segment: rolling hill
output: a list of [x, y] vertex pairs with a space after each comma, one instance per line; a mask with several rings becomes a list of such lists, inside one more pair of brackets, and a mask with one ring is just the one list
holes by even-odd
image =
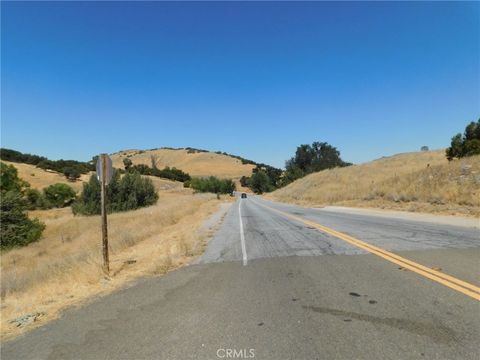
[[443, 149], [435, 151], [404, 153], [382, 158], [362, 164], [343, 168], [330, 169], [311, 174], [294, 182], [287, 186], [267, 195], [267, 197], [276, 200], [310, 206], [318, 206], [335, 205], [388, 208], [413, 211], [439, 212], [453, 214], [480, 215], [480, 155], [448, 162]]
[[81, 191], [84, 182], [88, 181], [90, 174], [82, 174], [79, 180], [75, 181], [70, 181], [62, 174], [57, 172], [44, 170], [33, 165], [23, 163], [13, 162], [1, 160], [4, 164], [13, 165], [17, 170], [20, 178], [28, 182], [33, 189], [41, 190], [44, 188], [57, 183], [63, 183], [69, 185], [76, 191]]
[[[152, 165], [152, 157], [154, 155], [157, 167], [161, 169], [167, 166], [171, 167], [175, 167], [184, 171], [195, 177], [214, 176], [222, 178], [231, 178], [236, 182], [237, 188], [245, 190], [240, 186], [239, 179], [243, 176], [250, 176], [255, 165], [253, 163], [246, 163], [239, 158], [223, 153], [217, 153], [188, 148], [182, 149], [160, 148], [161, 149], [143, 150], [129, 150], [121, 151], [111, 154], [112, 161], [115, 168], [124, 169], [123, 159], [129, 158], [134, 165], [139, 164]], [[68, 181], [63, 174], [51, 170], [47, 170], [40, 168], [35, 165], [14, 161], [1, 160], [2, 162], [12, 165], [17, 168], [19, 177], [30, 183], [32, 188], [40, 190], [50, 185], [57, 183], [64, 183], [70, 185], [76, 192], [81, 191], [83, 182], [87, 182], [91, 174], [82, 174], [79, 180], [75, 181]], [[161, 180], [152, 176], [156, 185]], [[161, 179], [164, 185], [169, 181]], [[177, 186], [182, 183], [174, 185]]]
[[251, 164], [243, 164], [241, 160], [228, 155], [191, 149], [174, 149], [160, 148], [162, 149], [144, 150], [128, 150], [117, 152], [111, 155], [114, 167], [119, 168], [124, 168], [123, 160], [128, 157], [134, 165], [139, 164], [143, 164], [151, 166], [151, 156], [156, 157], [156, 163], [158, 168], [171, 167], [175, 167], [184, 171], [195, 177], [214, 176], [222, 178], [231, 178], [237, 180], [243, 176], [250, 176], [255, 165]]

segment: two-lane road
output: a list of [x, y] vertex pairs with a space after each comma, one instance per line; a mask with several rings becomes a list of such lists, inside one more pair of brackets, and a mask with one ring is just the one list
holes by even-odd
[[476, 359], [480, 357], [478, 342], [480, 335], [480, 302], [473, 297], [479, 283], [480, 242], [478, 229], [391, 218], [310, 209], [266, 201], [259, 197], [240, 199], [231, 206], [222, 225], [197, 263], [159, 278], [147, 279], [77, 310], [70, 310], [60, 319], [2, 346], [2, 359], [119, 359], [210, 359], [233, 358], [281, 359]]

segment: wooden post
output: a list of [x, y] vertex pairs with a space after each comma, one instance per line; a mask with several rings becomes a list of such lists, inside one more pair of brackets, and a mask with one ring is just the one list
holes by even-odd
[[101, 208], [102, 230], [102, 236], [103, 258], [103, 269], [106, 275], [109, 276], [109, 262], [108, 239], [107, 221], [106, 200], [106, 184], [107, 170], [107, 160], [105, 154], [101, 154], [101, 167], [102, 171], [101, 176]]

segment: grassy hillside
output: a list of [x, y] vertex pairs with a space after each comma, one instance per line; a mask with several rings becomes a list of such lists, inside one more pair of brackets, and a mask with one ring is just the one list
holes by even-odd
[[76, 192], [81, 191], [82, 187], [84, 181], [88, 181], [90, 174], [82, 174], [79, 180], [73, 182], [66, 179], [64, 175], [57, 172], [47, 172], [46, 170], [39, 168], [34, 165], [27, 164], [14, 162], [5, 161], [1, 161], [6, 164], [12, 165], [16, 168], [18, 172], [18, 176], [22, 179], [30, 183], [31, 187], [38, 190], [42, 190], [44, 188], [56, 183], [63, 183], [67, 184], [72, 187]]
[[480, 215], [480, 156], [476, 156], [448, 162], [445, 157], [444, 149], [436, 151], [405, 153], [379, 159], [364, 164], [327, 170], [312, 174], [296, 181], [286, 187], [271, 193], [267, 197], [277, 200], [311, 206], [335, 205], [392, 208], [413, 211], [438, 212], [454, 214]]
[[242, 164], [241, 160], [226, 155], [209, 152], [195, 152], [184, 149], [158, 149], [145, 151], [137, 150], [128, 150], [115, 153], [111, 155], [114, 167], [120, 168], [124, 168], [123, 159], [130, 158], [134, 165], [139, 164], [145, 164], [151, 167], [151, 155], [157, 156], [157, 168], [171, 167], [175, 167], [188, 173], [192, 176], [202, 177], [211, 175], [223, 178], [227, 178], [238, 179], [242, 176], [250, 176], [254, 167], [252, 164]]

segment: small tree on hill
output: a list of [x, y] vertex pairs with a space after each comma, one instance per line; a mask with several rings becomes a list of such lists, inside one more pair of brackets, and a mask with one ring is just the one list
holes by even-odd
[[466, 126], [465, 131], [463, 135], [459, 133], [452, 138], [450, 147], [446, 149], [446, 156], [449, 161], [455, 158], [459, 158], [464, 157], [480, 154], [480, 119], [476, 122], [472, 122]]
[[47, 202], [53, 206], [59, 208], [63, 207], [68, 206], [74, 201], [76, 197], [76, 193], [71, 187], [66, 184], [61, 183], [57, 183], [49, 186], [43, 190], [44, 196]]
[[131, 159], [127, 158], [123, 159], [123, 162], [125, 170], [126, 171], [128, 172], [131, 167], [133, 164]]
[[79, 170], [76, 168], [70, 167], [66, 167], [63, 172], [67, 179], [71, 181], [75, 181], [80, 178], [81, 174]]

